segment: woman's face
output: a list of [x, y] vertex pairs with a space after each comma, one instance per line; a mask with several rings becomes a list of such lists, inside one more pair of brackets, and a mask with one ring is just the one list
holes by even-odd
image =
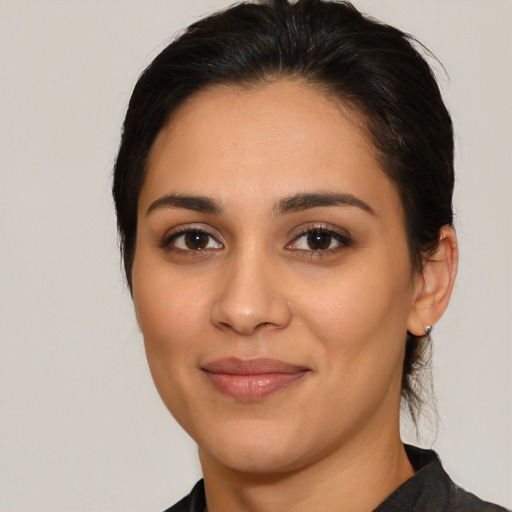
[[365, 446], [397, 432], [403, 357], [408, 324], [421, 279], [412, 272], [399, 194], [381, 168], [355, 114], [351, 114], [308, 87], [287, 80], [249, 89], [215, 85], [191, 98], [160, 133], [151, 152], [147, 176], [140, 195], [133, 286], [135, 306], [155, 384], [166, 406], [199, 446], [202, 457], [241, 471], [264, 472], [294, 470], [336, 453]]

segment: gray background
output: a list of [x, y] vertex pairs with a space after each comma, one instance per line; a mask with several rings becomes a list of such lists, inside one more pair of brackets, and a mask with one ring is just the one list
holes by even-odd
[[[194, 445], [173, 421], [155, 392], [146, 365], [142, 343], [121, 273], [110, 193], [110, 174], [125, 108], [137, 76], [176, 31], [203, 14], [231, 3], [225, 0], [0, 0], [0, 422], [0, 511], [158, 511], [184, 495], [200, 475]], [[423, 446], [434, 446], [454, 480], [483, 497], [512, 507], [512, 361], [511, 180], [512, 2], [505, 0], [355, 0], [360, 9], [416, 35], [436, 54], [449, 72], [448, 79], [437, 64], [440, 81], [455, 122], [457, 134], [457, 227], [461, 249], [460, 271], [451, 307], [434, 332], [435, 350], [434, 370], [440, 423], [425, 421], [421, 427]]]

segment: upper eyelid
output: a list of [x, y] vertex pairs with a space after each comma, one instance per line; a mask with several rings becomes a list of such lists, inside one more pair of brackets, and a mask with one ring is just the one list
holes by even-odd
[[170, 238], [170, 237], [195, 231], [204, 233], [216, 239], [220, 238], [218, 231], [213, 228], [209, 226], [194, 224], [182, 224], [169, 229], [164, 234], [163, 238]]
[[297, 229], [291, 231], [289, 236], [294, 240], [299, 237], [312, 233], [316, 231], [320, 231], [339, 236], [348, 239], [352, 239], [351, 235], [348, 230], [343, 228], [322, 222], [323, 223], [315, 223], [309, 224], [302, 226]]

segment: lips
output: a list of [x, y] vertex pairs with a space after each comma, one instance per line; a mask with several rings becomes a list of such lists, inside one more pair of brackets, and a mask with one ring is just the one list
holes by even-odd
[[260, 400], [270, 395], [297, 383], [307, 375], [310, 369], [290, 364], [278, 360], [263, 358], [244, 360], [233, 358], [224, 358], [209, 363], [202, 367], [204, 373], [214, 387], [220, 392], [237, 400], [246, 401]]

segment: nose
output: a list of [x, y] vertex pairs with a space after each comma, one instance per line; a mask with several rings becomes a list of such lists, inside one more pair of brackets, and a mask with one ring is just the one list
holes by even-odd
[[236, 258], [225, 265], [225, 270], [219, 278], [219, 292], [212, 305], [210, 314], [212, 323], [218, 328], [244, 335], [249, 335], [260, 329], [275, 329], [287, 327], [291, 319], [290, 305], [287, 296], [287, 287], [279, 275], [279, 268], [268, 259], [254, 254]]

